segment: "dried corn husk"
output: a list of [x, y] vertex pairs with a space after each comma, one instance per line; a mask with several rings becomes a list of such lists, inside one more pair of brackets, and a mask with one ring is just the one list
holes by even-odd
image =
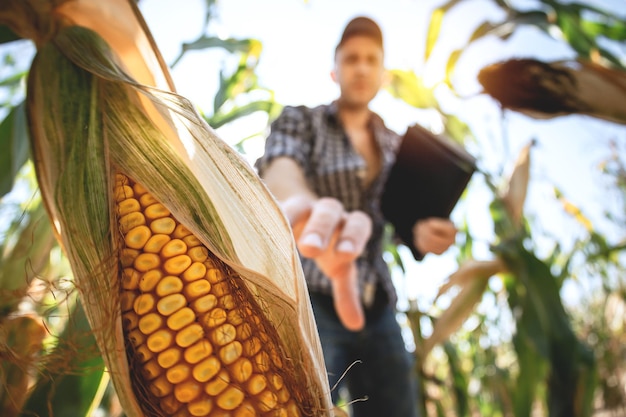
[[508, 180], [507, 185], [502, 195], [502, 199], [515, 227], [521, 227], [523, 218], [523, 210], [526, 198], [530, 174], [530, 151], [535, 141], [530, 141], [520, 151]]
[[435, 321], [432, 334], [424, 342], [420, 353], [424, 359], [436, 345], [443, 342], [461, 326], [472, 312], [477, 303], [481, 300], [490, 277], [505, 270], [505, 263], [499, 259], [484, 261], [470, 260], [461, 265], [459, 269], [450, 276], [448, 280], [440, 289], [435, 300], [454, 286], [458, 286], [462, 288], [458, 295], [453, 299], [449, 306]]
[[[205, 124], [190, 102], [176, 94], [167, 69], [134, 2], [123, 0], [79, 0], [48, 3], [49, 11], [33, 0], [42, 11], [36, 20], [51, 29], [42, 34], [21, 21], [12, 28], [29, 28], [21, 33], [35, 34], [38, 51], [29, 76], [27, 103], [34, 159], [41, 192], [58, 238], [69, 258], [86, 311], [121, 402], [128, 416], [144, 415], [131, 387], [120, 319], [117, 251], [119, 234], [115, 227], [112, 192], [115, 173], [119, 170], [140, 183], [217, 256], [241, 275], [250, 291], [259, 299], [296, 366], [296, 379], [309, 393], [309, 411], [319, 415], [330, 415], [330, 400], [323, 358], [297, 254], [288, 223], [270, 194], [247, 163]], [[6, 18], [7, 10], [3, 6], [0, 15]]]

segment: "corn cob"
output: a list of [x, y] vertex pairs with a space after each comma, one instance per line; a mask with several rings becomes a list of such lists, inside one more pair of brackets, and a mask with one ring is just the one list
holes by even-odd
[[217, 258], [161, 204], [142, 186], [121, 173], [117, 174], [114, 191], [119, 227], [123, 240], [120, 259], [122, 320], [131, 364], [135, 369], [136, 386], [147, 388], [148, 395], [160, 413], [178, 416], [275, 416], [296, 417], [302, 415], [297, 401], [302, 395], [289, 389], [297, 384], [285, 384], [291, 377], [288, 361], [284, 361], [278, 337], [266, 320], [261, 308], [242, 284], [237, 274]]

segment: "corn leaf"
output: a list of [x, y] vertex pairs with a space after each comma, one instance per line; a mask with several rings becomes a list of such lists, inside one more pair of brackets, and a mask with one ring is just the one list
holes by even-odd
[[72, 302], [73, 306], [68, 306], [71, 313], [64, 330], [58, 337], [58, 342], [54, 348], [46, 354], [45, 360], [49, 364], [44, 366], [45, 371], [40, 376], [22, 411], [24, 415], [81, 416], [90, 416], [102, 399], [103, 390], [109, 380], [108, 374], [104, 372], [104, 364], [82, 306], [79, 302]]
[[4, 149], [0, 156], [0, 199], [12, 189], [15, 177], [21, 168], [29, 158], [28, 139], [28, 134], [26, 128], [26, 123], [24, 105], [25, 104], [21, 103], [12, 109], [0, 124], [0, 149]]
[[434, 324], [432, 333], [424, 342], [421, 354], [423, 359], [429, 354], [433, 347], [444, 341], [459, 328], [472, 312], [477, 303], [481, 300], [489, 279], [493, 275], [503, 271], [504, 265], [499, 259], [491, 261], [470, 261], [464, 264], [450, 277], [448, 281], [439, 292], [439, 295], [446, 291], [454, 285], [462, 284], [462, 288], [452, 301], [449, 306], [436, 320]]

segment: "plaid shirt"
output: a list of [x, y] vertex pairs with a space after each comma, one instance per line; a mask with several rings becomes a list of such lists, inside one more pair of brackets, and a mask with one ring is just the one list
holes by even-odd
[[[390, 169], [395, 159], [395, 152], [400, 142], [400, 136], [386, 127], [382, 119], [373, 112], [369, 126], [381, 151], [382, 170], [379, 176], [366, 188], [362, 181], [366, 168], [364, 159], [355, 151], [338, 117], [336, 103], [310, 108], [304, 106], [294, 107], [285, 107], [281, 115], [272, 124], [270, 133], [266, 141], [264, 155], [256, 161], [255, 165], [260, 175], [274, 158], [284, 156], [292, 158], [302, 167], [311, 189], [316, 195], [336, 198], [341, 201], [347, 211], [360, 210], [368, 214], [373, 222], [372, 235], [363, 254], [357, 260], [359, 284], [363, 302], [366, 307], [372, 304], [377, 286], [386, 292], [388, 301], [395, 306], [397, 298], [388, 267], [382, 256], [383, 237], [385, 222], [379, 206], [380, 197]], [[317, 268], [313, 259], [301, 258], [303, 270], [310, 291], [326, 294], [331, 294], [331, 285], [329, 279]]]

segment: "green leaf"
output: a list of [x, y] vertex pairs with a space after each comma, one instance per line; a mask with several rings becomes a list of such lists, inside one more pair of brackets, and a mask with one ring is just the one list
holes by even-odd
[[431, 108], [438, 107], [437, 101], [434, 96], [432, 89], [425, 87], [421, 78], [412, 71], [394, 69], [389, 72], [391, 80], [386, 90], [393, 96], [402, 100], [413, 107], [426, 109]]
[[8, 26], [4, 25], [0, 25], [0, 44], [8, 43], [14, 41], [22, 39], [21, 37], [11, 30]]
[[424, 61], [428, 61], [437, 42], [440, 34], [444, 16], [446, 11], [441, 8], [437, 8], [432, 12], [429, 25], [426, 39], [426, 43]]
[[231, 39], [233, 38], [224, 39], [213, 36], [202, 36], [192, 42], [183, 43], [181, 47], [181, 52], [171, 65], [172, 68], [177, 64], [185, 53], [189, 51], [213, 48], [222, 48], [231, 53], [238, 52], [258, 58], [262, 50], [262, 44], [259, 40], [253, 39]]
[[11, 110], [10, 112], [0, 124], [0, 149], [3, 149], [0, 153], [0, 199], [12, 189], [16, 175], [21, 168], [29, 158], [29, 146], [27, 128], [25, 114], [24, 103], [22, 102]]
[[218, 112], [209, 117], [205, 116], [205, 119], [210, 126], [216, 129], [235, 120], [259, 111], [270, 114], [274, 113], [276, 108], [280, 108], [281, 106], [273, 100], [258, 100], [253, 102], [233, 108], [226, 112]]
[[108, 379], [104, 371], [104, 363], [96, 345], [96, 342], [81, 304], [77, 301], [75, 306], [72, 310], [65, 329], [59, 337], [57, 346], [46, 355], [46, 372], [42, 373], [23, 411], [24, 416], [38, 415], [69, 416], [83, 417], [91, 415], [90, 413], [99, 403]]
[[0, 260], [0, 317], [11, 311], [15, 310], [19, 303], [26, 294], [32, 280], [41, 274], [50, 263], [50, 249], [56, 244], [51, 225], [43, 204], [40, 203], [23, 217], [25, 225], [20, 229], [15, 231], [20, 235], [15, 236], [16, 242], [14, 246], [5, 252]]

